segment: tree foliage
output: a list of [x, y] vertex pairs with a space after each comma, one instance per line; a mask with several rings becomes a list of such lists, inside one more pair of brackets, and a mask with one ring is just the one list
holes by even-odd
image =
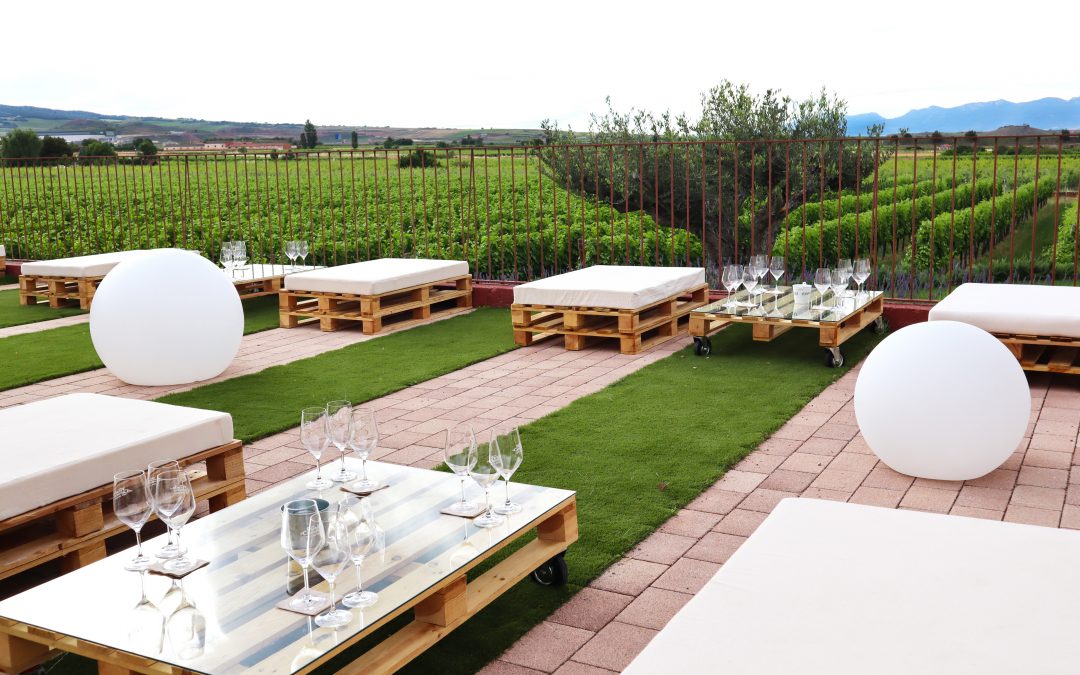
[[357, 149], [359, 144], [358, 134], [355, 130], [351, 130], [350, 143], [353, 150]]
[[305, 123], [303, 130], [299, 138], [299, 144], [301, 148], [308, 149], [314, 149], [318, 144], [318, 132], [316, 128], [309, 119]]
[[65, 138], [50, 136], [45, 136], [42, 140], [42, 144], [39, 156], [43, 158], [69, 158], [73, 156], [74, 148]]
[[5, 164], [12, 165], [19, 165], [21, 160], [29, 160], [39, 157], [43, 142], [34, 131], [28, 128], [15, 128], [7, 133], [0, 142], [0, 153], [5, 160]]

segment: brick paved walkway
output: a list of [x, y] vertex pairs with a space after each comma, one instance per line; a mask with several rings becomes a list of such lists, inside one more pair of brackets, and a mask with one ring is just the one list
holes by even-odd
[[0, 338], [4, 338], [16, 335], [32, 333], [55, 328], [81, 324], [89, 322], [89, 313], [86, 314], [76, 315], [8, 327], [4, 328], [0, 328]]

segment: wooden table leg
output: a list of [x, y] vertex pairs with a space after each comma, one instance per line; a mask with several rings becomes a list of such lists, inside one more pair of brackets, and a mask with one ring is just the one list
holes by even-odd
[[35, 666], [48, 658], [51, 649], [43, 644], [26, 640], [6, 634], [0, 634], [0, 671], [7, 673], [19, 673]]

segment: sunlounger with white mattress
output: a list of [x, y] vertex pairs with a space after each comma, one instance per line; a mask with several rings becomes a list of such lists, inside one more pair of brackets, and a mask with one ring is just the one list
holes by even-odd
[[80, 309], [89, 309], [96, 289], [107, 273], [123, 261], [147, 254], [147, 250], [124, 251], [22, 263], [19, 281], [20, 305], [33, 305], [43, 300], [48, 302], [50, 307], [61, 307], [69, 301], [78, 302]]
[[1037, 285], [964, 283], [930, 309], [929, 320], [949, 320], [967, 323], [983, 329], [999, 338], [1016, 356], [1025, 370], [1080, 374], [1080, 288]]
[[622, 354], [631, 354], [672, 338], [685, 329], [690, 311], [706, 303], [708, 290], [703, 268], [682, 267], [617, 266], [597, 265], [515, 286], [512, 316], [516, 344], [525, 346], [545, 337], [563, 334], [566, 349], [581, 350], [591, 338], [618, 338]]
[[467, 261], [385, 258], [292, 274], [285, 277], [284, 289], [280, 294], [280, 327], [292, 328], [308, 321], [318, 320], [323, 331], [339, 330], [348, 322], [360, 322], [365, 335], [379, 332], [390, 317], [416, 321], [426, 320], [434, 315], [463, 311], [472, 306], [471, 278]]
[[0, 528], [0, 579], [61, 556], [68, 570], [105, 556], [105, 539], [125, 528], [111, 512], [112, 476], [119, 471], [145, 469], [151, 461], [175, 460], [185, 467], [205, 462], [205, 469], [193, 466], [190, 470], [197, 499], [209, 499], [211, 511], [241, 500], [246, 496], [242, 444], [233, 438], [232, 417], [226, 413], [89, 393], [73, 393], [0, 410]]

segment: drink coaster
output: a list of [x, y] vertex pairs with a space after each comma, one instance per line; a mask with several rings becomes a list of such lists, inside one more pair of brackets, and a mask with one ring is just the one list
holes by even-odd
[[318, 602], [312, 605], [307, 609], [299, 609], [291, 606], [290, 604], [293, 598], [287, 598], [276, 604], [277, 608], [296, 613], [309, 616], [315, 616], [330, 608], [331, 604], [328, 596], [313, 592], [312, 595], [318, 599]]
[[487, 510], [487, 504], [472, 504], [472, 510], [467, 512], [461, 512], [454, 510], [461, 502], [456, 502], [454, 506], [445, 508], [439, 512], [443, 514], [457, 517], [472, 518], [479, 516]]
[[207, 566], [209, 562], [205, 560], [196, 560], [194, 565], [182, 571], [175, 571], [167, 570], [164, 566], [165, 562], [158, 561], [146, 570], [150, 573], [165, 576], [175, 579], [181, 579], [193, 572], [203, 567]]
[[345, 492], [362, 497], [366, 496], [383, 489], [389, 487], [389, 483], [382, 483], [373, 488], [365, 490], [355, 490], [351, 488], [351, 486], [342, 485], [340, 489]]

